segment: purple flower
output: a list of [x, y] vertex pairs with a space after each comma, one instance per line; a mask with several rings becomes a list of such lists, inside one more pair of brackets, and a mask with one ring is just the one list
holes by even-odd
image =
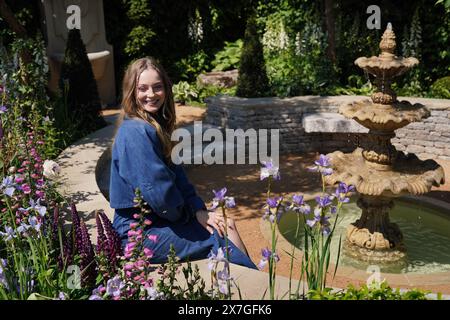
[[41, 223], [38, 221], [37, 217], [33, 216], [29, 219], [30, 227], [34, 229], [38, 232], [39, 232], [41, 227]]
[[27, 209], [21, 208], [18, 209], [21, 211], [25, 211], [34, 210], [42, 217], [44, 217], [47, 211], [47, 209], [45, 206], [41, 206], [40, 203], [40, 199], [36, 200], [38, 201], [36, 202], [32, 199], [29, 200], [30, 207], [26, 208]]
[[216, 255], [211, 249], [211, 251], [208, 257], [209, 262], [208, 263], [208, 269], [211, 271], [217, 267], [218, 263], [223, 262], [225, 265], [228, 264], [228, 260], [226, 258], [224, 251], [221, 247], [219, 247]]
[[225, 207], [228, 208], [234, 208], [236, 206], [235, 202], [234, 197], [225, 197]]
[[279, 168], [275, 166], [274, 165], [272, 160], [271, 160], [267, 162], [263, 161], [262, 162], [264, 166], [261, 169], [260, 175], [260, 179], [261, 181], [267, 178], [272, 177], [276, 180], [280, 180], [281, 178], [279, 170]]
[[8, 108], [4, 105], [0, 105], [0, 114], [3, 114], [7, 112]]
[[347, 198], [348, 193], [353, 192], [355, 189], [353, 185], [348, 185], [344, 184], [346, 183], [340, 182], [335, 192], [335, 195], [339, 202], [344, 203], [348, 203], [350, 200], [348, 196]]
[[322, 197], [319, 196], [315, 198], [317, 205], [318, 203], [319, 208], [324, 208], [332, 204], [332, 201], [330, 196], [326, 195]]
[[103, 298], [103, 294], [105, 291], [105, 289], [103, 285], [100, 285], [99, 287], [93, 290], [92, 294], [89, 298], [89, 300], [104, 300]]
[[5, 232], [1, 232], [0, 230], [0, 236], [4, 237], [5, 242], [6, 241], [9, 241], [16, 237], [16, 235], [14, 229], [8, 226], [5, 226]]
[[164, 299], [164, 293], [156, 291], [158, 290], [153, 287], [154, 286], [150, 286], [146, 288], [148, 298], [151, 300], [159, 300]]
[[8, 176], [4, 178], [3, 179], [1, 186], [0, 184], [0, 189], [2, 190], [4, 194], [10, 197], [12, 197], [13, 194], [15, 190], [15, 189], [12, 176]]
[[6, 260], [4, 259], [0, 259], [0, 286], [2, 286], [7, 289], [8, 289], [8, 283], [6, 279], [6, 276], [4, 270], [6, 266]]
[[330, 232], [330, 223], [329, 221], [330, 217], [328, 216], [322, 215], [322, 210], [318, 208], [315, 209], [313, 219], [309, 220], [306, 221], [307, 225], [312, 228], [318, 223], [322, 232], [324, 235], [328, 235]]
[[328, 157], [322, 154], [319, 156], [319, 160], [316, 160], [315, 163], [318, 166], [325, 167], [329, 167], [331, 165]]
[[262, 258], [259, 263], [258, 266], [258, 267], [261, 271], [269, 261], [272, 255], [275, 263], [279, 261], [281, 261], [280, 260], [279, 256], [275, 253], [273, 253], [266, 247], [267, 248], [263, 248], [261, 251]]
[[64, 292], [59, 292], [58, 297], [57, 301], [58, 300], [66, 300], [66, 297]]
[[234, 197], [229, 197], [225, 196], [225, 195], [227, 191], [227, 187], [226, 189], [225, 187], [218, 191], [213, 190], [213, 192], [215, 196], [213, 199], [213, 203], [211, 209], [212, 210], [213, 210], [220, 206], [220, 207], [224, 206], [226, 208], [233, 208], [236, 206], [235, 202]]
[[330, 159], [326, 156], [322, 154], [319, 156], [319, 160], [317, 160], [313, 163], [315, 163], [315, 166], [308, 168], [309, 171], [315, 172], [319, 172], [324, 176], [330, 175], [333, 173], [333, 169], [329, 167], [331, 166]]
[[292, 202], [289, 208], [290, 209], [296, 212], [297, 212], [307, 215], [305, 214], [309, 214], [311, 210], [310, 206], [304, 201], [304, 199], [303, 195], [293, 195], [292, 200]]
[[226, 193], [227, 192], [227, 188], [225, 187], [220, 190], [216, 192], [214, 189], [213, 192], [215, 195], [215, 199], [218, 201], [223, 201]]
[[106, 293], [110, 296], [115, 297], [120, 297], [121, 293], [121, 291], [125, 286], [125, 285], [122, 281], [118, 275], [117, 275], [113, 278], [108, 280], [106, 289]]
[[275, 197], [277, 198], [268, 198], [267, 200], [267, 204], [269, 207], [270, 208], [277, 208], [277, 207], [282, 200], [284, 198], [280, 197]]

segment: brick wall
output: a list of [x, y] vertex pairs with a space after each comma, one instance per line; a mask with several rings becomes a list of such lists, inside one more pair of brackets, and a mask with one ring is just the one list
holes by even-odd
[[[215, 126], [234, 129], [280, 129], [280, 153], [293, 153], [314, 151], [324, 153], [340, 150], [346, 152], [352, 151], [358, 144], [359, 139], [362, 139], [364, 134], [350, 133], [324, 133], [319, 132], [309, 133], [305, 132], [302, 123], [303, 115], [307, 113], [324, 112], [336, 112], [341, 104], [368, 99], [368, 97], [354, 96], [335, 96], [329, 97], [307, 96], [282, 99], [276, 98], [259, 98], [251, 99], [222, 96], [218, 96], [207, 99], [207, 109], [206, 122]], [[423, 103], [431, 112], [431, 116], [418, 123], [413, 123], [396, 131], [396, 137], [392, 141], [398, 150], [415, 153], [422, 158], [433, 158], [450, 159], [450, 100], [438, 99], [410, 98], [399, 98], [399, 100], [406, 100], [412, 103]]]

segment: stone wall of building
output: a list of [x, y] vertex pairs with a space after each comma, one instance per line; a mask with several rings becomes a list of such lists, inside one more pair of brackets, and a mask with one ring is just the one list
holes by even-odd
[[[321, 132], [320, 128], [315, 132], [306, 132], [303, 126], [303, 117], [307, 114], [336, 112], [341, 104], [368, 99], [368, 97], [354, 96], [332, 96], [328, 97], [310, 96], [296, 97], [283, 99], [277, 98], [255, 98], [251, 99], [223, 96], [218, 96], [207, 99], [207, 108], [206, 123], [223, 128], [240, 129], [280, 129], [280, 153], [315, 152], [326, 153], [338, 150], [346, 152], [354, 150], [365, 133], [347, 132]], [[396, 131], [396, 136], [392, 141], [398, 150], [415, 153], [421, 158], [438, 158], [450, 160], [450, 100], [441, 99], [405, 98], [398, 99], [425, 105], [431, 112], [431, 116], [418, 123], [413, 123]]]

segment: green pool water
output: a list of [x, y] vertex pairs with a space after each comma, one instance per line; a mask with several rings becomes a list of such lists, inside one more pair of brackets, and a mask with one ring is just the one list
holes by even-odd
[[[450, 212], [418, 203], [397, 199], [390, 215], [391, 222], [398, 224], [404, 236], [404, 242], [407, 249], [407, 260], [402, 266], [384, 265], [379, 265], [382, 272], [393, 273], [411, 273], [426, 274], [450, 271]], [[333, 238], [331, 250], [332, 263], [336, 261], [340, 234], [344, 243], [346, 227], [360, 217], [361, 211], [354, 198], [353, 201], [343, 206], [339, 216], [335, 234]], [[281, 217], [279, 224], [279, 229], [281, 233], [290, 243], [294, 242], [297, 219], [296, 213], [288, 212]], [[339, 265], [354, 267], [365, 271], [371, 263], [357, 260], [347, 256], [341, 252]], [[298, 247], [302, 250], [304, 237], [302, 225]], [[309, 205], [314, 206], [315, 202], [311, 201]], [[300, 221], [303, 226], [303, 217]]]

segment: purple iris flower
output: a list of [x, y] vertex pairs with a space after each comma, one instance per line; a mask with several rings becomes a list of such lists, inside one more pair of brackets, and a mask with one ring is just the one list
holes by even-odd
[[290, 207], [290, 209], [295, 211], [296, 212], [302, 213], [306, 215], [307, 214], [309, 214], [311, 210], [310, 206], [304, 201], [304, 199], [303, 195], [293, 195], [292, 199], [292, 203]]
[[32, 199], [29, 200], [30, 207], [26, 208], [19, 208], [18, 210], [23, 212], [25, 211], [34, 210], [42, 217], [44, 217], [47, 211], [47, 209], [45, 206], [41, 206], [40, 204], [40, 200], [39, 198], [36, 202]]
[[316, 202], [320, 208], [324, 208], [332, 204], [332, 200], [331, 200], [330, 196], [326, 195], [322, 197], [319, 196], [315, 198]]
[[8, 226], [5, 226], [5, 232], [1, 232], [0, 230], [0, 236], [4, 237], [5, 242], [6, 241], [9, 241], [16, 237], [16, 235], [14, 229]]
[[330, 224], [329, 220], [330, 218], [329, 216], [321, 215], [319, 210], [315, 210], [314, 217], [313, 219], [309, 220], [306, 221], [307, 225], [311, 227], [312, 229], [318, 222], [321, 230], [324, 235], [328, 235], [330, 232]]
[[328, 157], [322, 154], [319, 156], [319, 160], [317, 160], [316, 159], [315, 164], [322, 167], [329, 167], [331, 165], [330, 161]]
[[329, 167], [331, 166], [330, 159], [326, 156], [322, 154], [318, 157], [320, 158], [314, 162], [315, 164], [316, 165], [307, 169], [310, 171], [315, 172], [319, 172], [323, 175], [325, 176], [330, 175], [333, 173], [333, 169]]
[[356, 188], [352, 185], [346, 185], [345, 183], [341, 182], [340, 182], [336, 190], [335, 195], [339, 202], [343, 203], [347, 203], [351, 200], [350, 199], [348, 196], [347, 198], [347, 194], [354, 191], [355, 189]]
[[260, 180], [263, 180], [269, 177], [273, 177], [276, 180], [280, 180], [281, 178], [279, 170], [279, 168], [275, 166], [274, 165], [272, 160], [271, 160], [267, 162], [262, 160], [263, 166], [261, 169], [260, 176]]
[[259, 263], [258, 266], [259, 269], [262, 270], [268, 262], [271, 257], [273, 256], [274, 261], [276, 262], [280, 261], [280, 259], [277, 253], [273, 253], [266, 247], [267, 248], [263, 248], [261, 251], [262, 258]]
[[227, 188], [225, 187], [220, 190], [216, 192], [214, 189], [213, 192], [215, 195], [215, 200], [216, 198], [219, 202], [220, 201], [224, 200], [224, 197], [227, 191]]
[[41, 224], [35, 216], [33, 216], [29, 219], [30, 227], [34, 229], [38, 232], [40, 231], [41, 225]]
[[269, 207], [270, 208], [276, 208], [280, 202], [283, 198], [281, 197], [278, 197], [274, 198], [268, 198], [267, 200], [267, 204]]
[[223, 262], [225, 265], [228, 264], [228, 260], [226, 258], [225, 254], [225, 250], [220, 247], [217, 251], [217, 254], [215, 254], [211, 249], [211, 251], [208, 257], [209, 262], [208, 263], [208, 269], [211, 271], [217, 267], [218, 263]]
[[226, 208], [234, 208], [236, 205], [234, 198], [235, 197], [229, 197], [225, 196], [227, 192], [227, 188], [222, 188], [221, 190], [217, 191], [213, 190], [213, 192], [215, 196], [213, 199], [213, 203], [211, 209], [212, 210], [213, 210], [220, 206], [224, 206]]
[[108, 280], [107, 284], [106, 291], [109, 296], [116, 297], [120, 297], [121, 293], [121, 291], [124, 287], [125, 285], [122, 281], [118, 275], [117, 275], [113, 278]]
[[8, 176], [4, 178], [3, 179], [1, 186], [0, 184], [0, 189], [2, 190], [4, 194], [10, 197], [12, 197], [13, 194], [15, 190], [15, 189], [12, 176]]

